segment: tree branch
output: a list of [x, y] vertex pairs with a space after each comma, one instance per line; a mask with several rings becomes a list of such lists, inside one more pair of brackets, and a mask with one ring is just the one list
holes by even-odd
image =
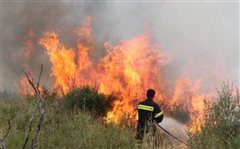
[[36, 87], [38, 90], [39, 92], [39, 85], [42, 73], [43, 68], [43, 64], [41, 64], [40, 73], [38, 78], [37, 87]]
[[4, 141], [8, 135], [10, 131], [11, 127], [11, 124], [9, 119], [8, 122], [8, 128], [6, 133], [1, 140], [1, 137], [0, 140], [0, 146], [1, 144], [0, 149], [6, 149], [6, 147], [4, 143]]
[[[41, 126], [44, 119], [45, 111], [43, 107], [44, 103], [44, 99], [42, 98], [41, 93], [39, 89], [39, 86], [42, 73], [43, 67], [43, 65], [41, 65], [39, 77], [38, 75], [38, 81], [36, 87], [35, 85], [32, 77], [30, 77], [23, 69], [23, 72], [28, 80], [29, 84], [31, 85], [35, 92], [36, 97], [37, 95], [38, 101], [38, 107], [40, 115], [40, 117], [37, 124], [37, 128], [36, 129], [34, 138], [32, 140], [31, 149], [34, 149], [36, 146], [37, 138], [41, 129]], [[21, 149], [25, 149], [27, 143], [29, 139], [30, 134], [32, 130], [32, 123], [34, 118], [36, 114], [36, 110], [33, 114], [31, 120], [30, 118], [29, 130], [28, 134], [23, 145], [23, 148]]]
[[27, 143], [29, 139], [30, 134], [32, 130], [32, 126], [33, 120], [36, 114], [36, 112], [34, 113], [33, 114], [30, 120], [29, 126], [29, 130], [26, 138], [25, 139], [22, 149], [25, 149]]
[[8, 128], [6, 134], [2, 137], [4, 138], [0, 139], [0, 142], [3, 142], [8, 135], [11, 128], [11, 124], [9, 119], [8, 121]]

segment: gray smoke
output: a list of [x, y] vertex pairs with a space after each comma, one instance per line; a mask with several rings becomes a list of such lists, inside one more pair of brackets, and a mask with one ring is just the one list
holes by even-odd
[[[177, 138], [181, 140], [181, 141], [188, 142], [186, 141], [190, 138], [189, 137], [187, 133], [184, 129], [184, 126], [182, 124], [170, 117], [164, 117], [163, 121], [160, 123], [157, 124], [160, 125], [162, 127], [172, 135]], [[156, 127], [158, 128], [157, 130], [162, 132], [176, 143], [176, 142], [175, 138], [174, 138], [162, 130], [160, 129], [162, 128]], [[177, 143], [179, 143], [178, 141]]]
[[[13, 82], [17, 80], [22, 73], [21, 70], [23, 64], [27, 62], [33, 70], [37, 72], [41, 63], [45, 65], [45, 71], [50, 71], [50, 66], [49, 61], [42, 47], [38, 45], [38, 41], [44, 31], [55, 31], [59, 33], [62, 41], [69, 47], [74, 47], [75, 37], [72, 35], [73, 29], [83, 23], [86, 16], [93, 16], [92, 27], [97, 46], [96, 55], [101, 57], [104, 53], [103, 43], [109, 40], [112, 44], [116, 44], [122, 40], [128, 39], [141, 33], [147, 28], [152, 34], [152, 40], [163, 50], [172, 53], [172, 62], [165, 71], [170, 79], [175, 78], [180, 75], [183, 69], [186, 69], [193, 80], [199, 78], [203, 78], [202, 91], [216, 90], [214, 89], [227, 79], [237, 85], [239, 82], [239, 40], [238, 36], [239, 30], [239, 23], [238, 6], [237, 2], [207, 2], [203, 3], [197, 2], [124, 2], [69, 2], [39, 2], [29, 1], [16, 2], [11, 0], [3, 2], [2, 8], [2, 45], [1, 70], [2, 77], [0, 80], [0, 90], [9, 89], [13, 89]], [[22, 50], [22, 46], [23, 39], [31, 28], [36, 34], [33, 39], [35, 44], [34, 49], [34, 56], [26, 60], [22, 57], [15, 58], [13, 53], [16, 53]], [[45, 73], [45, 80], [49, 74]], [[43, 84], [48, 85], [47, 81]]]

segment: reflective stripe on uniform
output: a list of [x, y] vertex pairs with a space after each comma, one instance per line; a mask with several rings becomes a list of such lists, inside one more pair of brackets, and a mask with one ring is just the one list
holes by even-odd
[[138, 109], [149, 111], [153, 111], [154, 109], [154, 107], [145, 105], [138, 105]]
[[164, 112], [161, 112], [157, 113], [154, 117], [156, 118], [164, 114], [162, 113]]

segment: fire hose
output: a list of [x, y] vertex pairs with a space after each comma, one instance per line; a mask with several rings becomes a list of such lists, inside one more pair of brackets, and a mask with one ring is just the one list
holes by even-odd
[[187, 143], [181, 140], [175, 136], [173, 135], [168, 131], [158, 124], [156, 124], [157, 126], [170, 136], [172, 137], [179, 142], [187, 146]]

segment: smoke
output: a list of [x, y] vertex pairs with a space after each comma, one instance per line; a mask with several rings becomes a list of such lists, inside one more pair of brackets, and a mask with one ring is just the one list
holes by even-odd
[[[120, 41], [137, 35], [145, 30], [149, 30], [152, 35], [152, 40], [159, 46], [161, 50], [171, 53], [172, 57], [172, 62], [166, 70], [169, 80], [173, 80], [183, 71], [187, 71], [192, 79], [202, 79], [202, 91], [214, 90], [223, 81], [227, 79], [237, 85], [239, 82], [239, 57], [238, 18], [239, 20], [237, 2], [207, 2], [205, 3], [189, 2], [123, 2], [37, 2], [26, 1], [18, 2], [10, 1], [8, 2], [3, 2], [2, 13], [2, 28], [3, 44], [1, 64], [3, 77], [0, 80], [1, 90], [14, 88], [14, 82], [22, 75], [21, 68], [26, 64], [30, 65], [32, 70], [37, 73], [39, 67], [43, 62], [46, 72], [50, 70], [50, 66], [48, 58], [43, 49], [38, 43], [39, 39], [44, 31], [55, 31], [59, 33], [61, 39], [68, 47], [74, 47], [76, 40], [73, 34], [73, 30], [84, 22], [85, 16], [90, 16], [93, 18], [92, 27], [97, 49], [96, 48], [95, 57], [100, 57], [105, 54], [103, 44], [108, 41], [115, 45]], [[35, 34], [32, 39], [34, 52], [32, 57], [26, 58], [22, 56], [15, 56], [23, 50], [23, 40], [31, 29]], [[48, 86], [51, 81], [48, 81], [48, 74], [44, 73], [44, 85]], [[173, 85], [174, 81], [168, 83]]]
[[[183, 141], [188, 142], [186, 141], [190, 138], [189, 137], [187, 133], [183, 128], [183, 125], [182, 125], [177, 121], [170, 117], [165, 117], [161, 123], [158, 124], [161, 126], [170, 133], [174, 136]], [[175, 142], [174, 138], [173, 138], [167, 134], [166, 134], [169, 138], [174, 140]], [[163, 131], [158, 127], [157, 127], [159, 131]]]

